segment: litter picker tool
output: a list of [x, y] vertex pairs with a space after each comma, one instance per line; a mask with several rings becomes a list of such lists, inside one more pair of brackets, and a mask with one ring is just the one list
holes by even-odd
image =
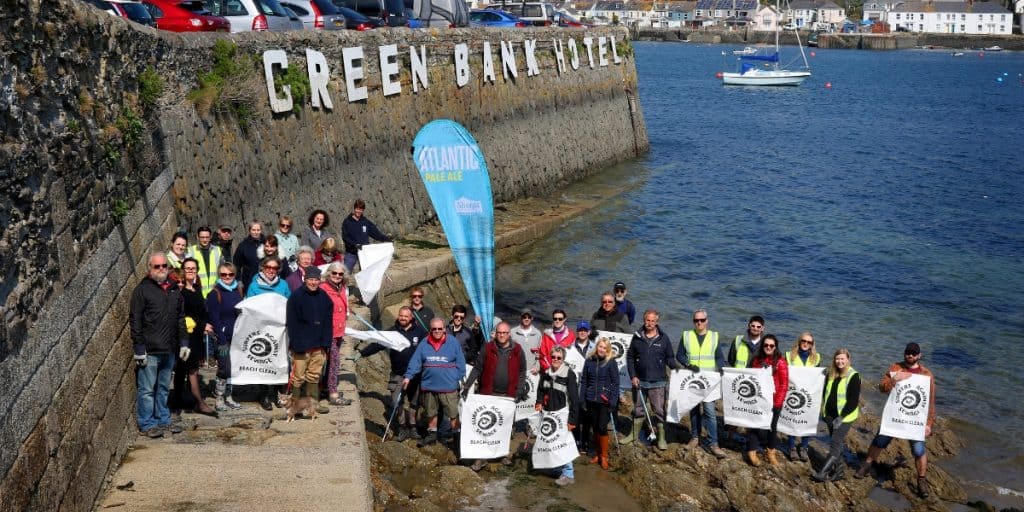
[[655, 430], [653, 426], [647, 404], [645, 400], [644, 395], [641, 389], [639, 387], [637, 391], [639, 396], [640, 401], [643, 406], [649, 429], [649, 433], [647, 437], [647, 441], [651, 442], [655, 441], [657, 437], [654, 431]]
[[396, 413], [401, 407], [401, 400], [404, 389], [400, 389], [391, 414], [382, 437], [381, 444], [385, 441], [390, 431], [390, 427], [394, 419]]

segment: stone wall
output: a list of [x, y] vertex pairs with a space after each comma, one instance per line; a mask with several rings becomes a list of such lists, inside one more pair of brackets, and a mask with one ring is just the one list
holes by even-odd
[[[215, 35], [174, 35], [130, 24], [74, 0], [0, 0], [0, 267], [0, 380], [8, 390], [0, 396], [0, 501], [4, 510], [89, 510], [110, 468], [118, 462], [135, 435], [133, 409], [135, 388], [126, 326], [128, 295], [144, 273], [147, 252], [164, 249], [173, 231], [226, 223], [240, 229], [251, 217], [272, 223], [280, 213], [292, 214], [301, 226], [309, 210], [322, 206], [334, 216], [336, 227], [356, 196], [369, 202], [369, 214], [384, 230], [401, 235], [432, 219], [431, 207], [410, 160], [411, 141], [421, 124], [443, 116], [466, 124], [485, 150], [497, 201], [545, 193], [603, 166], [647, 151], [647, 139], [636, 98], [636, 74], [625, 32], [608, 30], [585, 35], [617, 36], [623, 64], [591, 69], [585, 60], [580, 70], [557, 73], [551, 47], [553, 39], [582, 41], [584, 32], [547, 29], [512, 31], [436, 30], [240, 35], [231, 38], [239, 56], [256, 56], [266, 49], [285, 49], [292, 68], [304, 69], [304, 49], [323, 51], [331, 68], [332, 112], [305, 106], [295, 113], [271, 114], [258, 60], [221, 89], [212, 107], [195, 98], [199, 75], [214, 66]], [[431, 61], [429, 89], [412, 94], [407, 56], [402, 58], [402, 95], [383, 97], [375, 56], [377, 47], [395, 42], [404, 56], [410, 45], [427, 45]], [[351, 103], [345, 100], [341, 48], [363, 46], [369, 99]], [[465, 88], [455, 86], [452, 58], [454, 44], [469, 43], [472, 76]], [[500, 38], [515, 44], [520, 76], [512, 82], [502, 79], [498, 47]], [[492, 42], [498, 78], [493, 84], [482, 81], [480, 53], [484, 39]], [[536, 37], [540, 75], [527, 78], [522, 40]]]

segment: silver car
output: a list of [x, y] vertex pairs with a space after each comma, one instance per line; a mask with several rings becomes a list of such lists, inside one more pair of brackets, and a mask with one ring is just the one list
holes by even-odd
[[286, 31], [292, 29], [292, 23], [287, 14], [277, 0], [204, 0], [203, 3], [207, 10], [216, 15], [226, 18], [230, 23], [232, 33], [251, 31]]
[[346, 18], [330, 0], [287, 0], [280, 2], [282, 6], [295, 12], [302, 22], [305, 29], [326, 30], [344, 30], [346, 26]]

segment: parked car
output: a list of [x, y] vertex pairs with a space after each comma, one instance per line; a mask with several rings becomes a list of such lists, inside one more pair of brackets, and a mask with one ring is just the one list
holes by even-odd
[[586, 28], [588, 27], [564, 11], [557, 11], [555, 15], [556, 22], [559, 27], [568, 28]]
[[483, 9], [479, 10], [470, 10], [470, 27], [487, 27], [510, 28], [515, 27], [524, 28], [529, 25], [512, 14], [504, 11], [493, 9]]
[[345, 30], [346, 20], [337, 7], [329, 0], [289, 0], [282, 2], [282, 6], [293, 11], [298, 15], [306, 29], [323, 30]]
[[195, 32], [199, 31], [220, 32], [230, 32], [230, 24], [227, 19], [211, 14], [204, 6], [202, 0], [144, 0], [143, 4], [147, 9], [159, 29], [177, 32]]
[[149, 11], [141, 2], [132, 0], [85, 0], [86, 2], [99, 8], [113, 15], [131, 20], [139, 24], [156, 27], [156, 23]]
[[555, 24], [555, 16], [556, 10], [551, 4], [540, 2], [527, 2], [505, 1], [501, 3], [488, 5], [485, 9], [497, 10], [501, 10], [515, 15], [523, 21], [534, 26], [550, 26]]
[[402, 0], [332, 0], [336, 6], [349, 8], [371, 19], [380, 19], [384, 21], [387, 26], [397, 27], [402, 26], [406, 26], [408, 22], [406, 17], [405, 6]]
[[282, 7], [287, 15], [291, 23], [290, 30], [302, 30], [305, 28], [303, 22], [295, 12], [282, 4]]
[[285, 31], [290, 29], [291, 21], [278, 0], [202, 0], [208, 10], [214, 14], [229, 19], [232, 33], [252, 31]]
[[404, 0], [406, 8], [411, 9], [414, 17], [422, 22], [423, 26], [434, 28], [445, 28], [468, 27], [470, 23], [469, 16], [469, 8], [467, 2], [460, 0]]
[[346, 29], [362, 31], [369, 30], [384, 26], [384, 22], [379, 18], [370, 18], [348, 8], [335, 5], [345, 19]]

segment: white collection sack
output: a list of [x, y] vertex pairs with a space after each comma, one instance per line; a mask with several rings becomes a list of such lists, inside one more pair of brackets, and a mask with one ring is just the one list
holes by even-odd
[[492, 459], [508, 455], [516, 405], [512, 398], [474, 394], [470, 394], [464, 402], [460, 417], [461, 424], [460, 451], [462, 459]]
[[397, 331], [361, 330], [354, 329], [346, 326], [345, 335], [353, 337], [362, 341], [368, 341], [377, 343], [383, 345], [388, 348], [398, 351], [403, 351], [411, 345], [407, 338]]
[[770, 369], [725, 368], [720, 385], [722, 391], [724, 423], [732, 426], [762, 429], [770, 429], [772, 416], [772, 402], [774, 391], [774, 384]]
[[536, 432], [536, 440], [532, 452], [532, 466], [537, 469], [554, 468], [560, 467], [574, 460], [578, 455], [576, 444], [573, 436], [567, 425], [568, 417], [568, 407], [555, 411], [543, 411], [539, 427]]
[[516, 402], [515, 421], [519, 421], [527, 418], [535, 413], [535, 405], [537, 397], [537, 390], [539, 382], [539, 374], [533, 374], [527, 370], [527, 376], [525, 384], [527, 393], [527, 397], [522, 401]]
[[922, 375], [911, 375], [911, 377], [897, 383], [891, 391], [883, 411], [880, 430], [880, 434], [896, 438], [918, 441], [924, 441], [926, 436], [926, 429], [931, 402], [930, 389], [930, 377]]
[[667, 401], [666, 420], [671, 423], [677, 423], [688, 416], [689, 412], [701, 402], [715, 400], [721, 397], [720, 388], [721, 375], [717, 371], [711, 370], [696, 372], [684, 370], [673, 370], [670, 375], [669, 387]]
[[797, 367], [789, 366], [788, 371], [788, 389], [777, 425], [778, 432], [793, 436], [816, 436], [818, 423], [822, 407], [822, 395], [825, 383], [824, 369], [815, 367]]
[[565, 358], [563, 362], [566, 365], [576, 374], [577, 381], [579, 383], [585, 362], [584, 356], [579, 353], [575, 348], [570, 347], [565, 349]]
[[365, 245], [357, 252], [360, 264], [360, 271], [353, 276], [360, 291], [362, 302], [369, 305], [380, 289], [385, 273], [391, 263], [394, 252], [394, 244], [389, 242]]
[[236, 308], [241, 311], [235, 322], [230, 351], [232, 384], [285, 384], [289, 378], [288, 355], [288, 343], [285, 325], [286, 319], [287, 299], [276, 293], [264, 293], [239, 302]]
[[619, 386], [621, 390], [631, 389], [632, 385], [628, 373], [626, 358], [627, 353], [633, 337], [632, 334], [604, 331], [599, 330], [597, 339], [604, 338], [608, 338], [618, 366], [619, 376]]

